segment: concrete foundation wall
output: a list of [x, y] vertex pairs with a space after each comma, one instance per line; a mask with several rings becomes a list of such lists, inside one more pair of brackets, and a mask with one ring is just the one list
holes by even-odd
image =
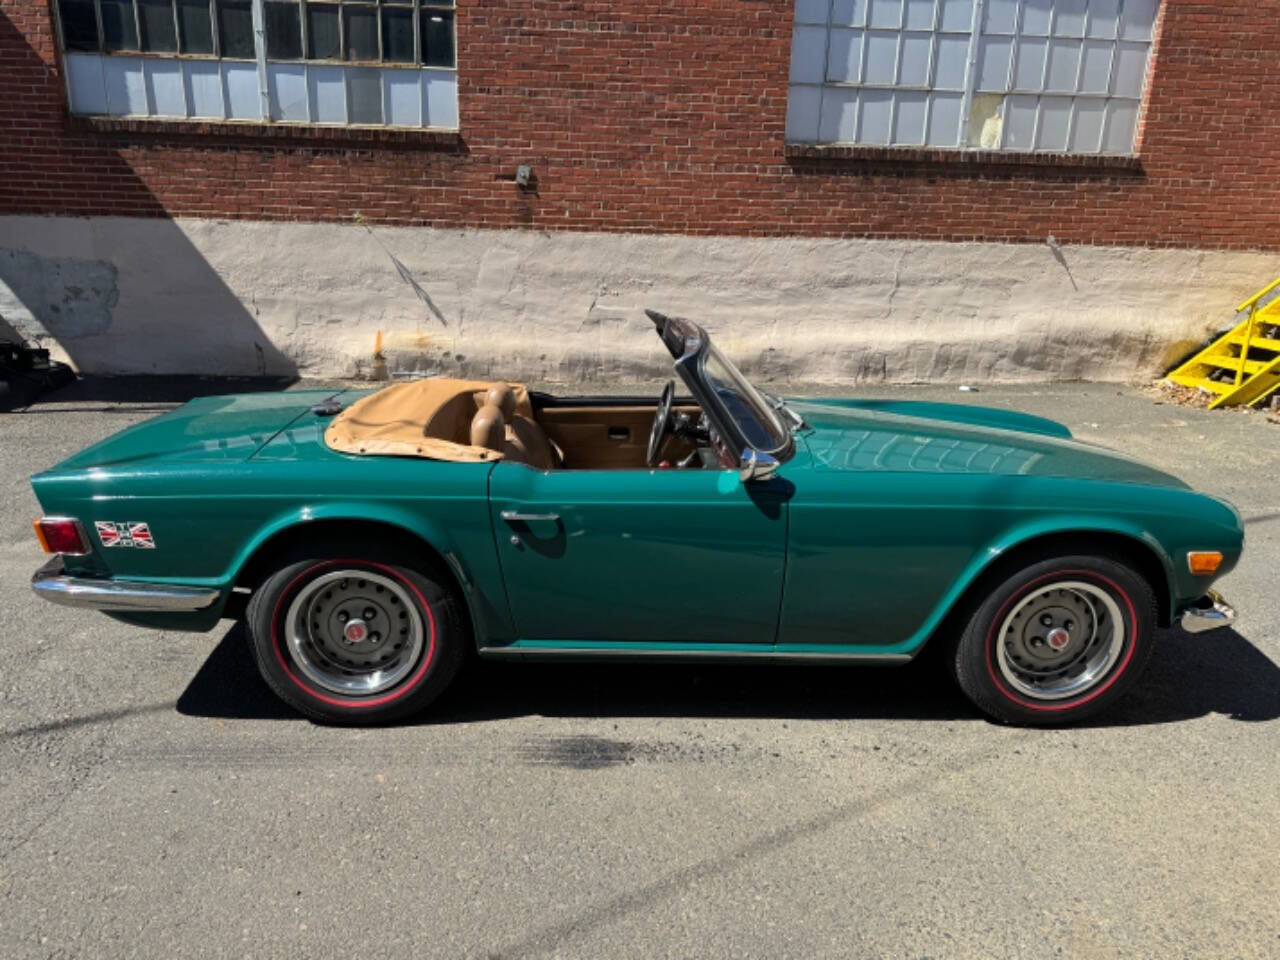
[[191, 220], [0, 216], [0, 315], [25, 336], [39, 340], [88, 373], [296, 374], [320, 377], [372, 376], [382, 368], [375, 355], [380, 330], [385, 367], [391, 372], [449, 373], [558, 381], [650, 378], [670, 368], [641, 310], [647, 306], [699, 320], [746, 370], [765, 379], [833, 385], [918, 381], [1129, 380], [1153, 376], [1230, 319], [1233, 306], [1280, 273], [1280, 257], [1260, 253], [853, 239], [701, 237]]

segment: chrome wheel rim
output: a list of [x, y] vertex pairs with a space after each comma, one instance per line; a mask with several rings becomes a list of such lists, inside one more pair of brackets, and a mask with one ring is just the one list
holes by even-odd
[[365, 696], [380, 693], [397, 685], [414, 669], [422, 656], [425, 632], [421, 614], [404, 586], [388, 577], [365, 570], [343, 569], [320, 575], [303, 586], [289, 606], [284, 620], [289, 651], [300, 672], [311, 682], [327, 690], [350, 696]]
[[1060, 581], [1040, 587], [1020, 600], [1000, 625], [996, 645], [996, 660], [1002, 676], [1009, 685], [1022, 694], [1040, 700], [1060, 700], [1081, 695], [1104, 679], [1119, 659], [1124, 647], [1125, 625], [1118, 603], [1108, 592], [1093, 584], [1080, 581]]

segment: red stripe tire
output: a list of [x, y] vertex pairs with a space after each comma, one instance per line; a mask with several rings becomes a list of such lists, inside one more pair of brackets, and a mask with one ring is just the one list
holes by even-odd
[[1136, 682], [1151, 654], [1157, 616], [1155, 592], [1143, 577], [1119, 560], [1104, 557], [1075, 555], [1037, 559], [991, 586], [986, 594], [977, 598], [962, 634], [957, 638], [951, 663], [959, 686], [978, 708], [1000, 722], [1028, 725], [1052, 725], [1076, 722], [1107, 709]]
[[332, 551], [311, 550], [312, 556], [283, 558], [281, 567], [258, 588], [248, 604], [246, 618], [258, 667], [268, 686], [283, 700], [311, 719], [346, 724], [370, 724], [394, 721], [420, 711], [441, 694], [459, 670], [467, 638], [458, 601], [443, 576], [402, 557], [346, 547]]

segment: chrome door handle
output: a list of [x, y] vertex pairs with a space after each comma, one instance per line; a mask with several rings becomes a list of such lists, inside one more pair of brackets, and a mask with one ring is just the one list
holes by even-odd
[[509, 523], [515, 523], [522, 522], [526, 523], [533, 522], [556, 522], [560, 520], [560, 515], [555, 513], [536, 514], [530, 513], [524, 513], [508, 510], [503, 510], [500, 515], [503, 520]]

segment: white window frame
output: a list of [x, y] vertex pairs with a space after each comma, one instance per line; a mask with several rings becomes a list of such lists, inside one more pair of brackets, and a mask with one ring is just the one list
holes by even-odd
[[[402, 10], [413, 9], [414, 63], [402, 62], [308, 58], [307, 0], [298, 0], [302, 58], [274, 60], [267, 55], [265, 0], [250, 0], [255, 55], [250, 59], [222, 55], [216, 0], [209, 0], [213, 53], [106, 49], [101, 0], [92, 0], [97, 28], [97, 51], [67, 49], [60, 0], [54, 11], [55, 28], [65, 65], [68, 102], [73, 115], [200, 121], [250, 121], [269, 124], [354, 128], [458, 130], [456, 0], [416, 0], [412, 3], [387, 4]], [[433, 9], [452, 14], [454, 66], [431, 66], [424, 62], [419, 18]], [[372, 81], [380, 85], [382, 123], [351, 119], [353, 81]], [[349, 0], [319, 0], [338, 9], [340, 55], [345, 6], [373, 6], [380, 40], [382, 35], [382, 2], [360, 3]], [[321, 85], [341, 84], [342, 94], [327, 104], [319, 103]], [[141, 45], [140, 0], [131, 0], [135, 40]], [[177, 5], [173, 2], [175, 38], [179, 30]], [[246, 94], [252, 83], [252, 107]]]
[[[1067, 0], [972, 0], [968, 27], [943, 26], [944, 3], [964, 4], [965, 0], [933, 0], [930, 26], [908, 25], [908, 6], [922, 8], [929, 0], [796, 0], [785, 138], [789, 144], [969, 151], [984, 150], [1081, 155], [1134, 156], [1162, 0], [1072, 0], [1062, 14], [1070, 32], [1060, 30], [1059, 15]], [[941, 38], [968, 36], [962, 86], [938, 87], [939, 43]], [[896, 35], [896, 52], [889, 82], [868, 80], [868, 47], [871, 37], [883, 40]], [[904, 43], [930, 37], [925, 83], [902, 83]], [[847, 80], [833, 64], [833, 36], [857, 37], [857, 76]], [[981, 76], [984, 54], [1006, 43], [1009, 51], [1002, 89]], [[1049, 78], [1057, 50], [1071, 52], [1074, 44], [1075, 65], [1064, 59], [1067, 75], [1074, 71], [1074, 83], [1068, 88]], [[899, 105], [905, 103], [924, 112], [920, 127], [911, 127], [909, 136], [898, 136]], [[1100, 72], [1086, 79], [1086, 60], [1108, 45], [1105, 90], [1098, 86]], [[826, 30], [820, 75], [814, 80], [815, 56], [804, 56], [820, 28]], [[993, 9], [1014, 11], [1011, 27], [992, 29], [986, 14]], [[893, 2], [898, 8], [897, 26], [873, 22], [873, 15]], [[1039, 68], [1035, 83], [1020, 82], [1019, 68], [1027, 62]], [[1026, 33], [1028, 10], [1048, 20]], [[1126, 55], [1125, 86], [1118, 87], [1117, 60]], [[1141, 51], [1141, 78], [1134, 85], [1133, 55]], [[874, 125], [866, 122], [868, 104], [878, 107]], [[1113, 21], [1095, 14], [1101, 8], [1114, 8]], [[1041, 47], [1042, 62], [1022, 53]], [[1126, 20], [1126, 2], [1142, 19]], [[981, 126], [974, 111], [979, 101], [984, 111]], [[825, 5], [825, 21], [815, 18]], [[952, 137], [950, 112], [956, 112]], [[935, 118], [944, 112], [943, 122], [935, 126]]]

